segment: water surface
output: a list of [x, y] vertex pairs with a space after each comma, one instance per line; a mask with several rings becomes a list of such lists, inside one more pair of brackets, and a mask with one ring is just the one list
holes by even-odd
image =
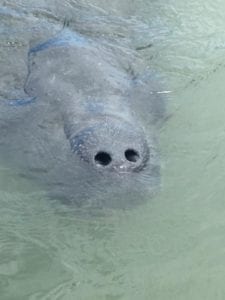
[[[222, 0], [208, 1], [124, 1], [71, 1], [28, 1], [1, 1], [0, 12], [0, 62], [8, 67], [1, 68], [0, 99], [12, 92], [18, 97], [27, 71], [25, 55], [34, 39], [49, 37], [61, 28], [64, 20], [69, 19], [72, 25], [87, 35], [96, 33], [110, 37], [112, 42], [120, 40], [134, 48], [144, 48], [140, 52], [148, 67], [155, 69], [167, 79], [167, 89], [171, 92], [167, 99], [168, 116], [161, 130], [160, 143], [162, 167], [162, 187], [158, 194], [144, 204], [129, 210], [107, 210], [88, 216], [81, 214], [74, 208], [64, 206], [57, 202], [49, 202], [38, 188], [30, 185], [26, 178], [21, 178], [12, 170], [1, 164], [0, 173], [0, 294], [2, 300], [39, 299], [49, 300], [62, 299], [97, 300], [134, 299], [224, 299], [225, 240], [224, 236], [225, 218], [224, 186], [225, 112], [224, 108], [225, 80], [224, 58], [225, 54], [225, 4]], [[20, 53], [21, 59], [14, 59], [15, 50]]]

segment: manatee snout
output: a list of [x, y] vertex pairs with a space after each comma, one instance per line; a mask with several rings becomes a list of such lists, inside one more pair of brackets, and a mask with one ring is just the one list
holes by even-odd
[[80, 157], [84, 161], [100, 171], [110, 171], [118, 173], [140, 172], [147, 164], [149, 159], [149, 147], [143, 130], [137, 125], [122, 119], [113, 117], [106, 117], [104, 118], [94, 119], [89, 121], [86, 126], [69, 136], [70, 143], [72, 152]]

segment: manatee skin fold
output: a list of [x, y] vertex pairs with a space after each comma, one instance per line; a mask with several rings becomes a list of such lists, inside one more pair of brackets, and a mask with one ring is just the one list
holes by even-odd
[[[39, 182], [55, 197], [59, 197], [67, 201], [79, 204], [94, 205], [125, 206], [125, 203], [139, 202], [138, 198], [159, 181], [159, 163], [157, 145], [157, 128], [156, 124], [162, 116], [163, 106], [161, 96], [157, 93], [158, 87], [157, 79], [151, 73], [149, 79], [136, 78], [123, 67], [114, 48], [106, 43], [103, 45], [94, 39], [88, 38], [66, 29], [56, 36], [31, 48], [28, 54], [28, 75], [24, 88], [27, 98], [1, 102], [0, 127], [3, 136], [0, 140], [0, 149], [2, 157], [28, 177]], [[133, 193], [134, 197], [127, 197], [128, 192]]]

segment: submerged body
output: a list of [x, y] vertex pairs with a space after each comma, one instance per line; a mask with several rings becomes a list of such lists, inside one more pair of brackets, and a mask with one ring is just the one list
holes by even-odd
[[[0, 149], [3, 159], [10, 163], [26, 176], [40, 182], [51, 195], [79, 204], [94, 205], [125, 206], [130, 203], [138, 202], [142, 196], [158, 182], [159, 174], [159, 165], [156, 147], [156, 140], [157, 134], [155, 125], [158, 119], [162, 117], [163, 107], [162, 100], [157, 91], [156, 80], [150, 74], [148, 80], [136, 77], [123, 66], [130, 66], [131, 57], [123, 57], [119, 59], [114, 48], [110, 45], [98, 43], [95, 39], [87, 39], [82, 36], [65, 29], [61, 34], [30, 49], [28, 56], [28, 75], [24, 88], [27, 98], [2, 102], [0, 116], [0, 127], [2, 135], [0, 142]], [[126, 197], [127, 192], [131, 192], [133, 196]]]

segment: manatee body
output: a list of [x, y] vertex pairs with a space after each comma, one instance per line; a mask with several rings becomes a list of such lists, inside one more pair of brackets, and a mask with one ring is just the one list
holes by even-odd
[[53, 196], [82, 205], [95, 205], [124, 206], [137, 202], [159, 181], [159, 164], [157, 152], [156, 131], [156, 124], [162, 116], [163, 106], [161, 97], [157, 92], [158, 88], [156, 79], [151, 74], [137, 78], [123, 66], [130, 64], [132, 59], [129, 55], [118, 58], [118, 53], [112, 45], [79, 35], [67, 29], [57, 36], [50, 39], [31, 48], [28, 54], [28, 75], [24, 87], [25, 95], [23, 99], [1, 101], [0, 124], [1, 133], [0, 144], [1, 156], [7, 163], [25, 176], [38, 182]]

